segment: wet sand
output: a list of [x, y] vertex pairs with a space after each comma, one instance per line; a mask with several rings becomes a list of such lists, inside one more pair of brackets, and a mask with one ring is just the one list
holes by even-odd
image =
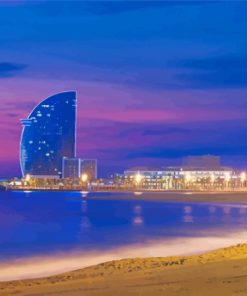
[[84, 295], [104, 296], [119, 295], [138, 295], [151, 296], [161, 295], [196, 296], [200, 295], [204, 296], [235, 295], [247, 295], [247, 244], [240, 244], [236, 246], [219, 250], [201, 255], [158, 258], [146, 258], [126, 259], [104, 263], [76, 271], [41, 279], [16, 281], [0, 283], [0, 296], [8, 295], [45, 296], [67, 295], [71, 296]]

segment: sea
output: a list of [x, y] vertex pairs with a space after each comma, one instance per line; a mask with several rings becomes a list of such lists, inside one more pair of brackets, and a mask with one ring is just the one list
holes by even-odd
[[[43, 258], [60, 258], [60, 269], [43, 267], [36, 272], [33, 277], [45, 274], [53, 274], [59, 271], [66, 271], [98, 263], [105, 260], [118, 259], [130, 257], [167, 256], [193, 254], [247, 241], [247, 204], [241, 203], [199, 203], [186, 201], [188, 195], [184, 194], [183, 202], [173, 201], [173, 193], [165, 193], [170, 197], [165, 201], [145, 198], [145, 193], [141, 194], [129, 193], [91, 192], [8, 191], [0, 191], [0, 263], [7, 268], [10, 264], [18, 263], [20, 268], [26, 261], [37, 261]], [[20, 270], [18, 278], [31, 277], [30, 272], [26, 274]], [[63, 265], [61, 259], [70, 258]]]

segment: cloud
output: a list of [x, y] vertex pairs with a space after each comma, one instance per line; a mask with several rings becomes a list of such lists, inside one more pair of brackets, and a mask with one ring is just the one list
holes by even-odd
[[189, 59], [176, 62], [175, 68], [176, 67], [183, 71], [175, 76], [178, 81], [178, 83], [182, 83], [183, 86], [187, 85], [187, 88], [197, 88], [201, 89], [216, 88], [243, 88], [247, 87], [247, 56], [221, 56], [217, 57], [212, 57], [197, 59]]
[[23, 64], [19, 64], [8, 62], [0, 62], [0, 78], [6, 78], [15, 76], [17, 73], [22, 71], [28, 66]]
[[5, 102], [5, 109], [11, 111], [11, 112], [8, 113], [14, 113], [11, 110], [15, 110], [22, 111], [30, 112], [37, 104], [37, 102], [35, 101], [24, 101], [20, 100], [20, 101], [9, 102]]
[[12, 118], [18, 117], [19, 113], [7, 113], [6, 116]]

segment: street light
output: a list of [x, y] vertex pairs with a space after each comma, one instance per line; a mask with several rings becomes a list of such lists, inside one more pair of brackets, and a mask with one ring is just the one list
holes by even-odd
[[212, 183], [216, 182], [215, 181], [215, 176], [212, 174], [210, 178]]
[[240, 178], [242, 183], [246, 181], [246, 174], [247, 173], [243, 172], [240, 174]]
[[225, 174], [225, 181], [228, 182], [230, 181], [230, 174], [231, 173], [227, 172]]
[[142, 179], [142, 177], [139, 172], [135, 175], [135, 180], [138, 186], [138, 183], [139, 185]]
[[81, 181], [83, 182], [87, 182], [88, 178], [88, 175], [85, 173], [84, 172], [81, 176]]
[[188, 188], [186, 189], [190, 188], [191, 176], [191, 174], [190, 173], [186, 173], [184, 178], [185, 182], [185, 188]]
[[191, 181], [191, 175], [188, 173], [186, 173], [185, 176], [185, 180], [187, 183]]
[[229, 187], [229, 182], [231, 178], [230, 173], [229, 172], [225, 172], [224, 176], [225, 178], [226, 187]]
[[30, 174], [27, 174], [25, 177], [25, 181], [28, 182], [29, 182], [31, 178]]

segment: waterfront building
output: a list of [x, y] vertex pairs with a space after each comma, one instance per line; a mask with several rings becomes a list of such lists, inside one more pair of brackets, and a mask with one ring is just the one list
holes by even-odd
[[20, 149], [20, 163], [23, 176], [29, 175], [32, 177], [52, 177], [56, 178], [62, 176], [62, 163], [63, 157], [73, 158], [75, 157], [76, 123], [76, 91], [67, 91], [50, 96], [37, 105], [31, 112], [27, 119], [22, 120], [23, 129], [21, 138]]
[[124, 171], [123, 177], [123, 181], [127, 186], [132, 187], [140, 187], [144, 189], [167, 189], [171, 187], [171, 180], [170, 176], [166, 176], [165, 172], [161, 169], [150, 168], [146, 167], [142, 167], [138, 168], [139, 167], [135, 168], [132, 168], [128, 170]]
[[153, 190], [154, 189], [160, 190], [165, 189], [193, 189], [224, 188], [241, 186], [245, 180], [241, 176], [240, 172], [234, 171], [233, 169], [225, 167], [211, 168], [183, 167], [167, 167], [162, 169], [137, 168], [126, 170], [123, 175], [119, 175], [115, 178], [119, 185], [122, 185], [126, 187], [133, 187]]
[[95, 159], [90, 159], [72, 158], [64, 157], [63, 160], [62, 177], [65, 178], [80, 178], [84, 175], [85, 176], [86, 174], [88, 182], [89, 181], [93, 181], [97, 179], [97, 160]]
[[88, 176], [88, 180], [91, 181], [93, 181], [97, 179], [97, 159], [80, 159], [80, 175], [85, 174]]
[[62, 174], [62, 178], [79, 178], [80, 176], [80, 159], [78, 158], [72, 158], [64, 157], [63, 159]]

